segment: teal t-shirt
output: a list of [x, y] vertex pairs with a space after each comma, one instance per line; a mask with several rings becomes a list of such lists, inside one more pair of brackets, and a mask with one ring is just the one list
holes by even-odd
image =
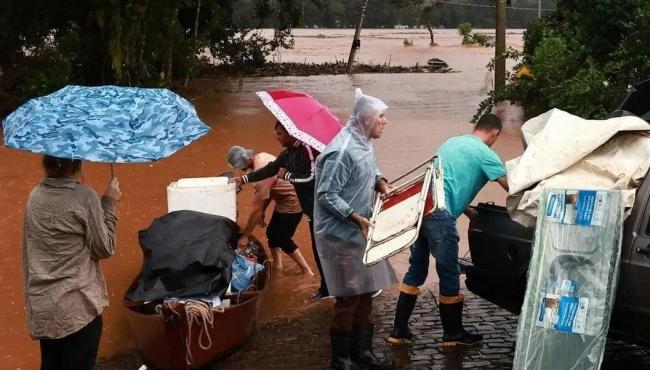
[[463, 135], [447, 139], [439, 148], [436, 154], [440, 157], [443, 168], [443, 173], [446, 209], [457, 219], [471, 202], [483, 186], [489, 181], [494, 181], [500, 177], [506, 175], [506, 169], [498, 155], [479, 138], [473, 135]]

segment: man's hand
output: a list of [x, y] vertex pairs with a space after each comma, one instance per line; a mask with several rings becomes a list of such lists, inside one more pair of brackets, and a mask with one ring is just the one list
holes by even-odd
[[237, 248], [240, 249], [240, 250], [245, 248], [248, 244], [249, 240], [248, 236], [242, 235], [239, 239], [238, 241]]
[[377, 182], [376, 185], [376, 189], [381, 195], [381, 199], [384, 201], [393, 189], [384, 178], [380, 178]]
[[285, 176], [287, 171], [286, 168], [280, 167], [277, 173], [277, 178], [282, 179], [284, 179], [284, 175]]
[[375, 189], [382, 194], [385, 194], [389, 192], [390, 188], [390, 187], [386, 179], [382, 178], [381, 178], [379, 179], [378, 179], [375, 185]]
[[364, 239], [367, 239], [368, 232], [370, 227], [374, 227], [375, 225], [371, 221], [355, 212], [354, 212], [347, 217], [352, 221], [355, 222], [360, 229]]

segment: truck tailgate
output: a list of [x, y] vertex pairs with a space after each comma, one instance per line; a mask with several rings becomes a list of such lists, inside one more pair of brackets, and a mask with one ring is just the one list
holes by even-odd
[[532, 241], [534, 233], [534, 228], [527, 228], [513, 221], [504, 207], [488, 203], [480, 203], [476, 208], [478, 214], [471, 220], [468, 233], [469, 246], [472, 264], [466, 267], [466, 284], [468, 289], [478, 295], [496, 304], [518, 314], [522, 303], [526, 285], [526, 275], [532, 252]]

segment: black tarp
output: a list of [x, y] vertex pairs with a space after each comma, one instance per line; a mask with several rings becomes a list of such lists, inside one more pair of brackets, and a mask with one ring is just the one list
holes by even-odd
[[238, 227], [236, 223], [224, 217], [184, 210], [170, 213], [153, 221], [149, 228], [139, 232], [139, 240], [144, 256], [143, 266], [134, 289], [127, 293], [126, 297], [133, 301], [151, 301], [163, 299], [167, 297], [189, 297], [223, 295], [228, 287], [231, 277], [231, 265], [235, 255], [231, 245], [235, 245], [238, 234]]

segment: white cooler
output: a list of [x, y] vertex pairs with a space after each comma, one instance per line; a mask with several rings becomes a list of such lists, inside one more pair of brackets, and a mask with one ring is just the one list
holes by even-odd
[[167, 190], [168, 213], [179, 210], [191, 210], [226, 217], [236, 222], [237, 211], [236, 202], [236, 189], [234, 184], [229, 184], [227, 177], [205, 177], [201, 178], [188, 178], [180, 179], [168, 185]]

